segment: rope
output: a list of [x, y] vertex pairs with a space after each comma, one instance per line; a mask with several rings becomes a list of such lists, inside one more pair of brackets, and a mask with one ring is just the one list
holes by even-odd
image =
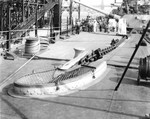
[[18, 72], [31, 61], [36, 55], [35, 53], [32, 57], [19, 68], [13, 73], [1, 82], [0, 84], [1, 90], [3, 86], [4, 88], [4, 84], [9, 81], [10, 81], [13, 76]]

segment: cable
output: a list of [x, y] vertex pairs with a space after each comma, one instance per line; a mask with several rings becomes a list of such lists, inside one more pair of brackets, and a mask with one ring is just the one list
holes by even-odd
[[35, 53], [32, 57], [19, 68], [13, 73], [10, 75], [0, 83], [0, 88], [1, 86], [0, 90], [1, 89], [5, 86], [4, 84], [10, 80], [11, 80], [12, 77], [25, 66], [37, 55]]

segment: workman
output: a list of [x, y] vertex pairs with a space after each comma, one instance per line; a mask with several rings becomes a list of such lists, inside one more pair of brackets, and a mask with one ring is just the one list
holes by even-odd
[[76, 34], [79, 34], [80, 32], [80, 24], [81, 26], [79, 19], [76, 23]]

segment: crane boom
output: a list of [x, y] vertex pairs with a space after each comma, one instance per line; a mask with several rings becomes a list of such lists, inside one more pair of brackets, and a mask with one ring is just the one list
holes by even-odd
[[93, 7], [80, 2], [75, 0], [73, 0], [74, 2], [86, 7], [93, 10], [105, 15], [106, 16], [111, 17], [109, 18], [113, 18], [119, 20], [120, 18], [120, 16], [112, 14], [109, 14], [101, 10], [97, 9]]

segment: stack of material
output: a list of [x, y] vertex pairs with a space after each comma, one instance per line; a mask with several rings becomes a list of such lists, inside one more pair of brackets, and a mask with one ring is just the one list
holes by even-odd
[[26, 39], [25, 48], [25, 53], [30, 54], [35, 54], [39, 52], [40, 50], [40, 42], [39, 38], [34, 37], [30, 37]]

